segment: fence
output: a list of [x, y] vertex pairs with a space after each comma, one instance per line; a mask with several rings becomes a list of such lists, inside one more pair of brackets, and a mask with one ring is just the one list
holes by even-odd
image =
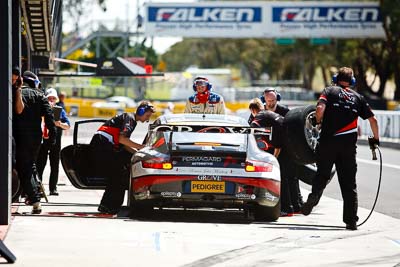
[[[396, 139], [400, 138], [400, 111], [388, 111], [374, 110], [374, 113], [378, 121], [380, 132], [380, 136], [386, 138], [396, 138]], [[363, 120], [359, 117], [359, 125], [361, 129], [361, 135], [372, 135], [369, 124], [368, 120]]]

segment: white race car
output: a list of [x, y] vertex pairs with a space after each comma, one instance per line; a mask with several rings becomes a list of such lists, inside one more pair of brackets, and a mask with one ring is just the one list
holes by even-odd
[[[132, 217], [141, 217], [152, 212], [154, 207], [186, 207], [239, 208], [244, 210], [246, 215], [253, 214], [256, 220], [271, 221], [277, 220], [280, 214], [280, 171], [277, 159], [257, 146], [255, 135], [264, 135], [271, 136], [273, 129], [250, 128], [246, 120], [236, 116], [203, 114], [171, 114], [161, 116], [150, 125], [144, 141], [145, 147], [133, 155], [126, 182], [129, 195], [128, 203]], [[88, 141], [84, 143], [78, 141], [85, 133], [88, 140], [105, 119], [94, 119], [75, 122], [73, 145], [63, 148], [61, 152], [61, 161], [66, 174], [73, 185], [80, 189], [105, 189], [106, 179], [90, 162], [90, 151]], [[298, 178], [311, 185], [316, 171], [314, 150], [319, 131], [309, 123], [310, 118], [316, 109], [309, 106], [290, 110], [285, 118], [287, 137], [287, 148], [296, 163]], [[82, 129], [92, 128], [91, 133]], [[96, 127], [86, 126], [95, 123]], [[336, 170], [332, 170], [332, 178]]]
[[140, 216], [150, 211], [155, 207], [203, 207], [226, 208], [241, 208], [254, 212], [255, 219], [271, 221], [276, 220], [280, 214], [280, 171], [277, 159], [272, 155], [259, 149], [254, 134], [270, 135], [270, 129], [250, 128], [246, 120], [235, 116], [224, 115], [198, 114], [173, 114], [159, 117], [151, 126], [145, 141], [146, 147], [135, 154], [132, 161], [130, 185], [129, 190], [130, 207], [133, 216]]

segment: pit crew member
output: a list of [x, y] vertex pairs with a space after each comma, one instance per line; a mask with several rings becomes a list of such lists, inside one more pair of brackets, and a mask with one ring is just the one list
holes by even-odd
[[375, 144], [379, 144], [379, 131], [377, 121], [369, 105], [364, 98], [350, 87], [355, 85], [355, 80], [352, 69], [348, 67], [342, 67], [332, 80], [334, 85], [325, 88], [319, 98], [316, 109], [315, 124], [321, 124], [321, 130], [317, 152], [317, 173], [312, 186], [312, 190], [308, 197], [307, 202], [303, 205], [302, 212], [305, 215], [309, 215], [314, 207], [318, 204], [320, 198], [327, 184], [333, 164], [335, 164], [344, 204], [343, 207], [343, 220], [346, 225], [346, 229], [353, 230], [357, 230], [357, 224], [358, 218], [357, 214], [358, 204], [356, 177], [357, 168], [356, 157], [356, 144], [358, 136], [357, 132], [358, 128], [357, 126], [358, 118], [368, 119], [373, 135]]
[[136, 127], [138, 121], [143, 122], [147, 122], [155, 111], [154, 106], [148, 101], [142, 101], [134, 114], [124, 113], [115, 116], [103, 124], [93, 136], [90, 144], [92, 152], [92, 163], [107, 179], [107, 185], [99, 206], [97, 211], [107, 214], [117, 214], [122, 206], [129, 176], [130, 161], [132, 154], [145, 146], [130, 140], [130, 136]]

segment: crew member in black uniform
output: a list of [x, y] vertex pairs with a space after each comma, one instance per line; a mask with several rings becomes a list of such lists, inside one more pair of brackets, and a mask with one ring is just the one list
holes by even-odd
[[303, 205], [302, 212], [304, 215], [308, 215], [312, 212], [313, 207], [317, 205], [322, 194], [330, 177], [330, 173], [334, 163], [335, 164], [344, 204], [343, 207], [343, 220], [346, 225], [346, 229], [353, 230], [357, 230], [357, 222], [358, 218], [357, 214], [358, 204], [356, 178], [357, 167], [356, 158], [356, 144], [358, 135], [357, 130], [358, 117], [364, 119], [368, 119], [374, 138], [374, 143], [379, 145], [379, 131], [377, 121], [366, 100], [359, 94], [349, 87], [355, 85], [355, 80], [352, 69], [347, 67], [342, 67], [332, 80], [335, 85], [331, 86], [325, 88], [319, 98], [316, 109], [315, 124], [321, 124], [321, 130], [318, 149], [317, 147], [317, 173], [312, 186], [312, 190], [308, 197], [307, 202]]
[[256, 136], [258, 147], [274, 155], [279, 160], [281, 175], [281, 193], [280, 197], [281, 201], [281, 217], [288, 216], [293, 216], [293, 206], [291, 202], [289, 183], [290, 170], [296, 170], [292, 166], [288, 166], [287, 154], [284, 147], [285, 134], [284, 125], [284, 117], [272, 111], [263, 109], [263, 104], [259, 98], [253, 98], [249, 104], [249, 108], [254, 118], [250, 125], [253, 127], [258, 127], [263, 128], [268, 127], [272, 127], [272, 136], [271, 140]]
[[[281, 100], [281, 96], [274, 87], [267, 87], [259, 98], [262, 103], [263, 107], [263, 109], [272, 111], [284, 117], [287, 113], [289, 110], [289, 108], [279, 103], [277, 103]], [[253, 120], [255, 115], [251, 114], [248, 120], [248, 121], [250, 125]]]
[[[280, 160], [285, 167], [283, 171], [283, 175], [286, 176], [288, 185], [289, 186], [290, 202], [294, 213], [301, 213], [301, 206], [303, 205], [303, 201], [299, 185], [299, 180], [296, 173], [298, 166], [289, 155], [285, 150], [284, 150], [281, 156]], [[264, 95], [260, 98], [264, 105], [265, 109], [275, 112], [284, 117], [285, 117], [289, 110], [287, 107], [279, 103], [281, 99], [280, 95], [275, 88], [269, 87], [264, 90]], [[291, 209], [289, 209], [289, 214], [291, 213]]]
[[124, 113], [115, 116], [103, 124], [98, 130], [92, 138], [90, 145], [93, 153], [92, 158], [95, 168], [107, 178], [107, 185], [98, 209], [100, 213], [114, 214], [118, 213], [123, 203], [126, 186], [129, 178], [129, 165], [132, 154], [145, 146], [131, 141], [130, 137], [136, 126], [138, 121], [144, 122], [148, 121], [155, 110], [154, 106], [149, 101], [142, 101], [139, 105], [135, 114]]
[[26, 203], [34, 206], [33, 207], [32, 213], [41, 213], [40, 197], [35, 170], [36, 168], [35, 164], [42, 139], [42, 130], [41, 125], [43, 116], [49, 132], [49, 139], [51, 144], [55, 144], [56, 131], [53, 113], [50, 105], [47, 99], [42, 92], [38, 90], [40, 82], [37, 76], [33, 73], [29, 71], [25, 71], [23, 75], [23, 80], [24, 84], [21, 91], [24, 104], [24, 110], [19, 114], [17, 114], [13, 120], [13, 126], [16, 145], [16, 164], [17, 170], [22, 186], [23, 190], [27, 196]]

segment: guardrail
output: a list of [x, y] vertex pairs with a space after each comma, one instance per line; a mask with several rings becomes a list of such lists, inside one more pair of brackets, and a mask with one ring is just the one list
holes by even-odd
[[[378, 121], [380, 132], [380, 136], [384, 138], [393, 138], [397, 139], [400, 138], [400, 111], [390, 111], [374, 110], [374, 113]], [[360, 117], [358, 125], [360, 125], [361, 135], [373, 135], [370, 129], [368, 120], [362, 120]]]
[[[65, 103], [68, 114], [81, 117], [101, 117], [110, 118], [119, 113], [126, 112], [134, 112], [137, 108], [98, 108], [92, 107], [93, 103], [100, 100], [69, 98]], [[379, 124], [380, 136], [384, 138], [389, 138], [400, 139], [400, 111], [391, 111], [373, 110]], [[226, 106], [230, 111], [235, 112], [240, 109], [248, 109], [248, 100], [245, 101], [227, 101]], [[372, 133], [369, 126], [369, 122], [360, 118], [358, 124], [360, 127], [360, 135], [371, 135]], [[159, 116], [166, 109], [168, 104], [165, 102], [154, 102], [157, 111], [155, 116]], [[183, 113], [185, 105], [185, 102], [175, 102], [173, 113]], [[293, 107], [300, 104], [304, 105], [308, 102], [298, 101], [298, 103], [283, 103]]]

